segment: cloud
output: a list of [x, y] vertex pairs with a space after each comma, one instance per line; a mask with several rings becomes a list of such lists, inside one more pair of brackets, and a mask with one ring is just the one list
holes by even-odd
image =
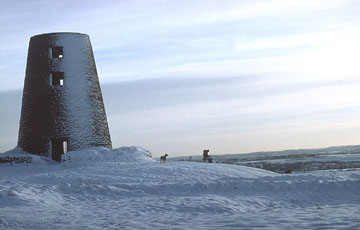
[[[190, 154], [194, 143], [217, 143], [224, 148], [224, 143], [232, 142], [233, 150], [242, 148], [246, 151], [255, 151], [257, 147], [236, 139], [236, 136], [252, 142], [259, 137], [264, 146], [276, 147], [285, 146], [289, 147], [292, 143], [284, 143], [287, 138], [286, 133], [292, 133], [292, 137], [298, 139], [295, 146], [301, 147], [300, 140], [309, 147], [316, 132], [322, 132], [330, 140], [335, 140], [331, 128], [334, 127], [338, 130], [346, 130], [351, 129], [350, 122], [357, 126], [357, 121], [359, 102], [357, 101], [360, 82], [332, 82], [311, 84], [307, 83], [302, 84], [284, 85], [271, 84], [271, 80], [275, 76], [267, 76], [257, 77], [251, 76], [255, 79], [249, 81], [241, 78], [227, 79], [207, 79], [203, 82], [198, 79], [183, 79], [179, 80], [157, 79], [115, 84], [113, 87], [117, 89], [111, 97], [106, 93], [108, 87], [104, 84], [104, 95], [109, 122], [114, 144], [125, 143], [134, 144], [134, 140], [143, 142], [145, 146], [149, 146], [156, 151], [160, 151], [160, 142], [168, 149], [182, 148], [184, 153]], [[116, 96], [116, 92], [122, 92], [130, 97]], [[269, 135], [270, 130], [274, 130], [274, 136]], [[129, 109], [129, 103], [136, 108]], [[229, 138], [221, 144], [219, 140], [223, 140]], [[309, 139], [306, 135], [308, 129]], [[117, 98], [117, 100], [111, 99], [106, 98]], [[273, 141], [276, 135], [277, 140]], [[218, 140], [213, 140], [217, 136]], [[338, 139], [335, 143], [340, 143]], [[327, 145], [332, 145], [329, 141]]]

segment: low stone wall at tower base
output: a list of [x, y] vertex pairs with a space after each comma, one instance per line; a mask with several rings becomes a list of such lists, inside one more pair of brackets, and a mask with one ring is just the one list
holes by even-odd
[[0, 155], [0, 163], [32, 163], [32, 157], [19, 157], [9, 156], [1, 157]]
[[13, 164], [24, 164], [28, 163], [41, 162], [43, 157], [41, 157], [37, 155], [31, 154], [25, 151], [18, 147], [15, 147], [15, 148], [0, 154], [0, 164], [6, 164], [4, 163]]

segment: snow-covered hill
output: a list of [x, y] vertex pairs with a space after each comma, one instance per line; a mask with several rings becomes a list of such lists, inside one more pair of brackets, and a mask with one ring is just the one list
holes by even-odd
[[[187, 162], [170, 162], [162, 164], [151, 158], [150, 152], [138, 147], [124, 147], [114, 150], [96, 148], [65, 154], [63, 163], [56, 163], [48, 159], [31, 155], [33, 164], [0, 164], [0, 229], [345, 229], [360, 229], [360, 171], [326, 171], [311, 173], [285, 175], [263, 170], [234, 165]], [[0, 156], [29, 156], [18, 149], [15, 149]]]

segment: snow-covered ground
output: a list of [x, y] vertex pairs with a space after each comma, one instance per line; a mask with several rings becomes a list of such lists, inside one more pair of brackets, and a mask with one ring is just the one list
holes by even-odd
[[[360, 170], [342, 171], [321, 171], [309, 173], [279, 174], [264, 170], [235, 165], [172, 161], [162, 164], [152, 159], [149, 151], [136, 147], [124, 147], [113, 150], [98, 148], [69, 153], [64, 156], [65, 162], [57, 163], [45, 158], [33, 156], [31, 164], [0, 164], [0, 229], [360, 229]], [[18, 148], [0, 155], [1, 156], [28, 156]]]

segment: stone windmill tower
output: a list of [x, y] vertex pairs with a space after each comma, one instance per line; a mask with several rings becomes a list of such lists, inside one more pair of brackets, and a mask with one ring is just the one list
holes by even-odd
[[61, 161], [61, 155], [69, 151], [82, 149], [95, 146], [112, 147], [105, 110], [94, 58], [89, 36], [85, 34], [75, 33], [49, 33], [31, 37], [29, 46], [26, 73], [24, 87], [18, 142], [18, 146], [24, 150], [31, 153], [44, 156], [50, 156], [57, 161]]

